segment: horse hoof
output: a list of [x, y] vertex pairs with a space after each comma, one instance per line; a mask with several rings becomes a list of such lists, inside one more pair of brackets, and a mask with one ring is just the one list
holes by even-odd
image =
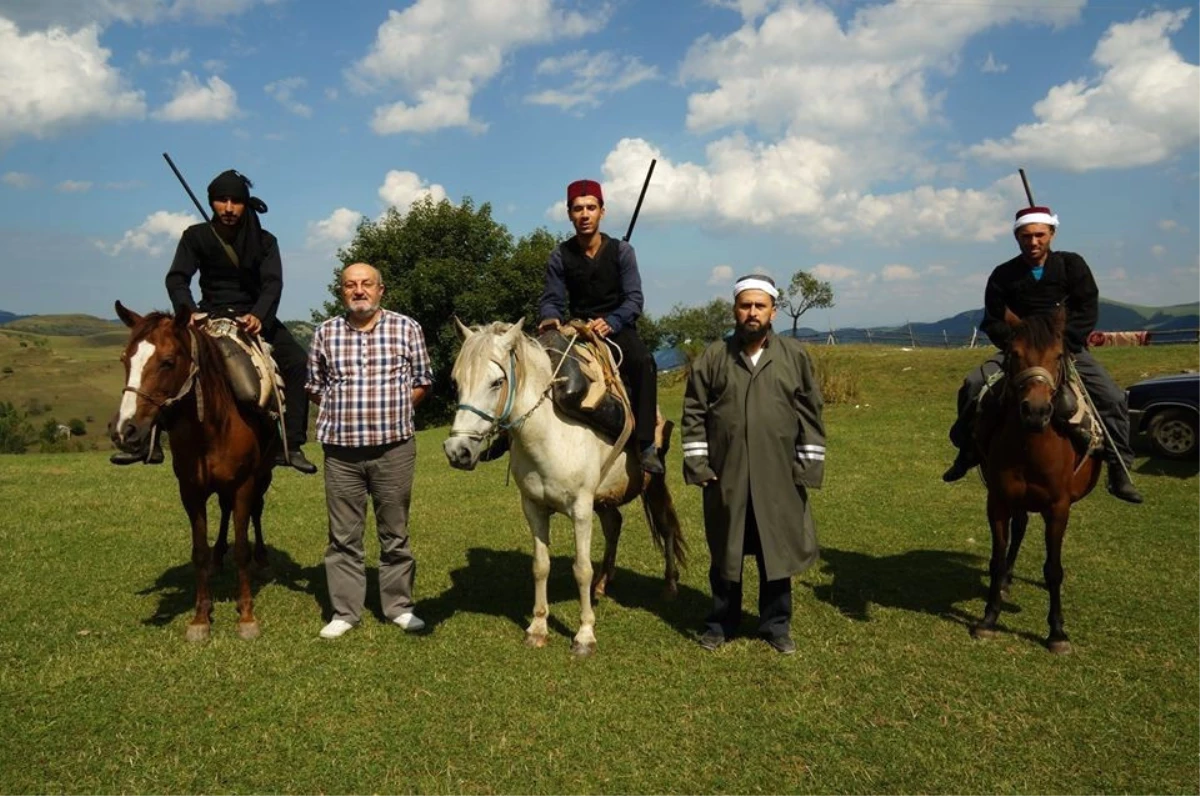
[[204, 642], [209, 640], [210, 636], [210, 624], [190, 624], [187, 626], [186, 637], [187, 641], [192, 642]]
[[1059, 655], [1072, 653], [1072, 648], [1068, 639], [1058, 639], [1056, 640], [1048, 640], [1047, 647], [1050, 653]]
[[238, 634], [241, 639], [246, 640], [252, 640], [258, 637], [261, 631], [257, 621], [250, 622], [238, 622]]
[[593, 599], [598, 600], [606, 596], [606, 588], [607, 584], [603, 581], [598, 581], [593, 587], [592, 593]]
[[994, 627], [986, 627], [982, 625], [974, 625], [971, 630], [971, 634], [973, 638], [981, 640], [996, 638], [997, 632]]
[[597, 648], [595, 641], [584, 644], [573, 640], [571, 648], [571, 653], [574, 658], [586, 658], [595, 654]]
[[547, 637], [544, 635], [538, 635], [527, 633], [524, 642], [527, 647], [539, 649], [545, 647], [547, 642]]

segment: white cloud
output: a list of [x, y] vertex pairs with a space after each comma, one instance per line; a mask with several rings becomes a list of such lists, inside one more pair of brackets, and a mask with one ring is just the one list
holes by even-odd
[[1165, 232], [1169, 232], [1175, 230], [1178, 226], [1177, 222], [1171, 219], [1163, 219], [1158, 222], [1157, 225], [1159, 229]]
[[813, 267], [809, 272], [819, 280], [833, 282], [844, 282], [860, 278], [860, 273], [855, 269], [839, 265], [822, 263]]
[[1038, 122], [1019, 126], [1005, 140], [988, 139], [968, 151], [979, 158], [1006, 163], [1017, 162], [1083, 172], [1096, 169], [1137, 167], [1161, 162], [1179, 153], [1195, 150], [1200, 133], [1196, 118], [1200, 115], [1200, 66], [1186, 62], [1170, 41], [1170, 35], [1179, 31], [1190, 15], [1190, 8], [1172, 12], [1161, 11], [1110, 27], [1096, 47], [1091, 60], [1104, 71], [1098, 80], [1077, 79], [1054, 87], [1032, 108]]
[[1007, 72], [1008, 65], [997, 61], [993, 53], [989, 52], [985, 61], [980, 67], [982, 72], [992, 74], [1001, 74]]
[[105, 26], [112, 22], [135, 23], [151, 23], [189, 18], [212, 22], [224, 17], [240, 15], [259, 4], [271, 5], [281, 0], [0, 0], [0, 13], [20, 26], [23, 31], [44, 30], [55, 27], [76, 28], [88, 25]]
[[1160, 259], [1165, 255], [1167, 251], [1166, 247], [1160, 244], [1156, 244], [1151, 247], [1150, 251], [1153, 256]]
[[89, 191], [94, 184], [88, 181], [64, 180], [56, 186], [56, 190], [62, 193], [83, 193]]
[[903, 281], [911, 281], [919, 279], [919, 276], [915, 269], [909, 266], [897, 264], [890, 264], [884, 266], [881, 272], [881, 277], [884, 282]]
[[111, 52], [99, 45], [99, 29], [94, 25], [71, 33], [59, 28], [22, 35], [13, 22], [0, 16], [0, 140], [25, 135], [42, 138], [66, 128], [90, 121], [141, 118], [146, 111], [142, 92], [130, 89], [120, 72], [108, 64]]
[[176, 66], [185, 62], [190, 56], [190, 50], [186, 48], [174, 48], [167, 56], [155, 56], [152, 51], [146, 50], [141, 50], [137, 51], [136, 56], [139, 64], [144, 67], [160, 65]]
[[576, 37], [601, 29], [607, 21], [607, 8], [590, 16], [560, 8], [560, 0], [418, 0], [402, 11], [390, 11], [368, 53], [345, 72], [348, 84], [360, 91], [400, 89], [408, 98], [376, 108], [371, 127], [378, 135], [405, 132], [428, 132], [447, 127], [462, 127], [479, 131], [487, 127], [471, 117], [470, 105], [475, 94], [499, 73], [508, 57], [522, 46]]
[[205, 71], [211, 74], [218, 74], [223, 72], [228, 68], [224, 61], [217, 59], [208, 59], [203, 62], [202, 66]]
[[206, 85], [202, 85], [197, 78], [185, 70], [174, 85], [174, 97], [165, 105], [152, 114], [153, 118], [163, 121], [173, 122], [196, 121], [206, 122], [225, 121], [238, 114], [237, 95], [234, 89], [218, 76], [211, 76]]
[[129, 180], [125, 181], [113, 181], [105, 183], [104, 188], [111, 190], [116, 190], [121, 191], [128, 190], [132, 190], [145, 187], [145, 183], [139, 180]]
[[436, 203], [446, 199], [447, 195], [442, 185], [438, 184], [429, 185], [414, 172], [408, 171], [390, 170], [378, 192], [379, 197], [389, 206], [394, 206], [400, 213], [404, 213], [417, 201], [428, 196]]
[[728, 286], [733, 283], [734, 275], [732, 266], [726, 265], [719, 265], [712, 268], [710, 277], [707, 282], [708, 285], [723, 286]]
[[578, 51], [564, 56], [548, 58], [539, 63], [534, 72], [538, 75], [557, 75], [568, 72], [570, 80], [563, 88], [542, 90], [526, 95], [525, 101], [532, 104], [549, 105], [565, 110], [577, 108], [598, 107], [604, 97], [627, 89], [642, 82], [660, 78], [657, 67], [644, 65], [639, 58], [632, 56], [620, 56], [608, 51], [592, 54], [585, 51]]
[[20, 189], [27, 189], [35, 186], [38, 182], [36, 176], [26, 173], [13, 171], [9, 171], [0, 177], [0, 181], [9, 186]]
[[307, 118], [312, 116], [311, 107], [295, 99], [293, 95], [296, 90], [303, 88], [308, 84], [304, 77], [291, 77], [269, 83], [264, 86], [264, 91], [286, 109], [296, 115]]
[[187, 227], [201, 220], [191, 213], [174, 213], [160, 210], [149, 215], [139, 226], [125, 232], [121, 240], [111, 244], [101, 241], [96, 242], [97, 247], [111, 256], [115, 257], [125, 251], [140, 252], [152, 256], [158, 256], [165, 252], [168, 245], [174, 245]]
[[307, 247], [312, 248], [331, 248], [335, 249], [343, 247], [353, 239], [359, 223], [363, 218], [363, 214], [347, 208], [337, 208], [328, 218], [322, 220], [308, 223]]

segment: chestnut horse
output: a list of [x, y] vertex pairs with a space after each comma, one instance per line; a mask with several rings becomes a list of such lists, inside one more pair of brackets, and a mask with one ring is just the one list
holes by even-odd
[[[258, 637], [250, 578], [251, 553], [247, 529], [252, 520], [256, 538], [253, 559], [260, 566], [267, 565], [261, 523], [264, 496], [272, 478], [272, 464], [280, 436], [266, 414], [237, 402], [227, 379], [222, 354], [213, 339], [189, 324], [190, 312], [173, 316], [156, 312], [141, 317], [117, 302], [116, 314], [132, 332], [121, 357], [127, 378], [120, 406], [109, 427], [113, 442], [120, 448], [133, 453], [148, 448], [153, 427], [168, 429], [173, 467], [192, 530], [192, 560], [196, 573], [196, 610], [185, 635], [192, 642], [209, 638], [213, 606], [209, 583], [213, 569], [219, 569], [227, 548], [226, 535], [231, 515], [234, 528], [234, 556], [238, 569], [238, 634], [245, 639]], [[222, 512], [217, 545], [210, 550], [207, 526], [207, 500], [215, 492]]]
[[[679, 572], [686, 551], [679, 522], [663, 475], [644, 474], [638, 457], [622, 451], [607, 471], [602, 467], [614, 447], [593, 429], [559, 414], [550, 400], [553, 371], [549, 356], [540, 344], [522, 333], [523, 319], [512, 325], [498, 323], [468, 329], [456, 320], [457, 332], [464, 342], [451, 371], [460, 402], [444, 451], [452, 467], [473, 470], [491, 435], [506, 429], [512, 438], [511, 468], [521, 496], [524, 515], [533, 535], [534, 617], [525, 634], [528, 646], [543, 647], [547, 640], [550, 516], [557, 511], [572, 520], [575, 540], [574, 574], [578, 587], [581, 623], [570, 650], [574, 656], [588, 656], [596, 650], [592, 594], [602, 595], [615, 573], [615, 558], [623, 520], [618, 507], [641, 495], [648, 525], [665, 558], [666, 594], [677, 594]], [[593, 512], [599, 516], [606, 542], [603, 563], [592, 582], [591, 541]], [[663, 429], [661, 449], [665, 457], [671, 427]]]
[[1061, 590], [1063, 571], [1061, 560], [1062, 544], [1073, 504], [1089, 494], [1098, 481], [1102, 463], [1092, 456], [1079, 454], [1066, 434], [1052, 421], [1057, 393], [1067, 389], [1067, 353], [1064, 344], [1065, 313], [1061, 308], [1055, 315], [1030, 316], [1023, 320], [1008, 310], [1004, 318], [1014, 333], [1006, 352], [1004, 384], [990, 432], [982, 435], [981, 472], [987, 487], [987, 512], [992, 535], [989, 594], [983, 620], [971, 630], [976, 639], [994, 636], [1002, 598], [1012, 580], [1013, 567], [1028, 523], [1028, 512], [1038, 512], [1045, 521], [1046, 556], [1043, 571], [1049, 597], [1047, 648], [1054, 653], [1070, 652], [1070, 643], [1062, 625]]

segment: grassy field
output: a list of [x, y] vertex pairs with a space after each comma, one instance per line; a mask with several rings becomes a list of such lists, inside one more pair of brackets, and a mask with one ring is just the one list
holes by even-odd
[[[958, 382], [981, 352], [849, 347], [813, 350], [829, 369], [854, 374], [859, 400], [827, 408], [829, 456], [825, 489], [813, 496], [823, 560], [794, 582], [796, 655], [786, 659], [750, 637], [708, 654], [692, 638], [709, 604], [699, 494], [681, 484], [677, 444], [668, 475], [693, 551], [677, 601], [661, 601], [661, 565], [639, 511], [628, 511], [617, 580], [597, 610], [598, 656], [575, 662], [567, 651], [578, 620], [567, 522], [555, 518], [550, 591], [553, 638], [545, 650], [528, 650], [520, 643], [532, 603], [530, 545], [516, 493], [498, 462], [466, 474], [449, 469], [439, 448], [446, 429], [422, 431], [412, 520], [419, 612], [431, 629], [414, 637], [381, 622], [373, 593], [364, 625], [334, 643], [316, 636], [328, 610], [322, 561], [326, 520], [321, 480], [283, 471], [269, 494], [266, 516], [273, 574], [258, 583], [256, 608], [264, 635], [251, 643], [236, 638], [233, 572], [218, 577], [214, 638], [202, 646], [183, 641], [194, 593], [187, 531], [169, 467], [111, 468], [104, 453], [0, 456], [0, 606], [0, 792], [849, 793], [1195, 793], [1200, 775], [1200, 568], [1197, 464], [1169, 465], [1139, 455], [1134, 475], [1148, 503], [1129, 507], [1098, 491], [1075, 509], [1065, 544], [1064, 612], [1075, 653], [1053, 657], [1040, 645], [1046, 631], [1040, 534], [1030, 533], [997, 640], [974, 642], [966, 624], [982, 615], [989, 544], [982, 485], [973, 477], [949, 487], [937, 478], [953, 454], [944, 436]], [[1198, 366], [1195, 346], [1098, 351], [1119, 382]], [[677, 420], [681, 398], [678, 384], [663, 391], [663, 411]], [[756, 582], [750, 565], [745, 630], [753, 630]]]

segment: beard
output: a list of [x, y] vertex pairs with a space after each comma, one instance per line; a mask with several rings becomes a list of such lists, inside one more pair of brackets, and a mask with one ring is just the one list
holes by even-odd
[[756, 342], [764, 338], [772, 326], [768, 323], [761, 323], [754, 327], [750, 327], [744, 324], [735, 324], [735, 334], [739, 340], [747, 342]]

